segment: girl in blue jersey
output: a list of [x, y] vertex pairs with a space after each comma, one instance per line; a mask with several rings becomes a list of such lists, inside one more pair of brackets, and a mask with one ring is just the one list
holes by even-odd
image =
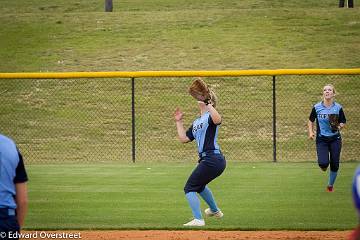
[[[353, 178], [352, 186], [352, 190], [353, 202], [355, 207], [357, 211], [357, 215], [359, 220], [360, 221], [360, 166], [358, 166], [355, 172], [355, 174]], [[349, 240], [359, 240], [360, 238], [360, 222], [359, 222], [356, 228], [354, 229], [349, 238]]]
[[210, 89], [211, 96], [211, 100], [208, 104], [198, 101], [198, 106], [200, 110], [200, 117], [196, 119], [188, 130], [186, 131], [183, 125], [183, 114], [178, 107], [174, 114], [179, 139], [183, 144], [195, 140], [197, 144], [199, 157], [199, 163], [190, 176], [187, 181], [184, 188], [185, 195], [191, 208], [194, 219], [183, 226], [190, 226], [204, 226], [205, 222], [201, 214], [200, 203], [197, 193], [202, 197], [209, 207], [204, 212], [206, 216], [219, 218], [223, 217], [223, 213], [218, 207], [211, 191], [207, 184], [217, 177], [221, 175], [226, 166], [226, 162], [217, 142], [218, 130], [222, 120], [221, 116], [215, 108], [217, 99], [215, 93]]
[[[316, 119], [317, 128], [316, 133], [316, 144], [318, 163], [319, 167], [325, 172], [330, 164], [330, 168], [329, 179], [327, 189], [328, 192], [332, 192], [339, 167], [342, 142], [340, 131], [345, 125], [346, 121], [345, 115], [342, 106], [338, 103], [334, 101], [334, 99], [336, 92], [334, 86], [330, 84], [326, 84], [323, 89], [323, 100], [320, 102], [314, 105], [309, 118], [308, 125], [308, 129], [309, 139], [313, 140], [315, 137], [314, 130], [314, 123]], [[329, 118], [330, 113], [338, 115], [339, 123], [338, 129], [334, 130], [330, 127]]]
[[8, 137], [0, 134], [0, 239], [19, 239], [19, 235], [20, 229], [24, 224], [25, 217], [27, 212], [28, 205], [27, 186], [28, 177], [24, 165], [23, 158], [14, 141]]

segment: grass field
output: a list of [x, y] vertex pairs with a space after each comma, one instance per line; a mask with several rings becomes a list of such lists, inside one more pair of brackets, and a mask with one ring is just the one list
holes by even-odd
[[[30, 210], [25, 229], [167, 229], [181, 229], [183, 224], [192, 216], [182, 190], [185, 182], [195, 164], [169, 164], [138, 164], [50, 165], [32, 165], [28, 167], [30, 179]], [[207, 219], [206, 229], [225, 229], [252, 230], [256, 229], [331, 230], [352, 229], [356, 224], [355, 210], [352, 205], [350, 187], [356, 163], [342, 163], [334, 193], [324, 192], [328, 177], [313, 163], [229, 163], [224, 174], [209, 185], [226, 217], [221, 220]], [[201, 202], [203, 210], [206, 203]]]
[[[186, 90], [192, 79], [152, 79], [136, 79], [136, 93], [137, 163], [131, 164], [131, 85], [129, 79], [0, 80], [0, 132], [14, 137], [24, 155], [30, 179], [29, 185], [30, 207], [25, 229], [180, 229], [191, 215], [182, 191], [183, 186], [196, 161], [195, 146], [191, 144], [183, 145], [177, 141], [172, 113], [177, 105], [185, 111], [185, 124], [189, 125], [198, 112]], [[273, 69], [290, 68], [358, 68], [360, 64], [360, 8], [339, 9], [335, 0], [312, 1], [222, 0], [114, 0], [114, 13], [104, 13], [103, 1], [89, 0], [68, 1], [64, 0], [44, 1], [30, 0], [0, 1], [0, 72], [187, 70]], [[272, 164], [272, 83], [269, 77], [211, 78], [205, 80], [214, 86], [220, 97], [219, 110], [223, 117], [219, 141], [229, 163], [225, 174], [210, 185], [225, 215], [222, 221], [208, 220], [206, 228], [222, 230], [281, 229], [309, 230], [352, 229], [357, 222], [351, 200], [350, 185], [352, 176], [359, 160], [360, 128], [359, 116], [360, 94], [359, 76], [282, 76], [277, 79], [278, 153], [279, 164]], [[343, 104], [349, 123], [343, 133], [344, 141], [341, 168], [334, 193], [326, 193], [327, 176], [316, 167], [314, 143], [306, 140], [306, 122], [313, 103], [320, 101], [321, 89], [328, 82], [334, 83], [339, 93], [336, 99]]]

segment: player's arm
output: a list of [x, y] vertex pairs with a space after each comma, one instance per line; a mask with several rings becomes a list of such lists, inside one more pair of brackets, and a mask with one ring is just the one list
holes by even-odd
[[207, 108], [209, 112], [213, 122], [217, 125], [221, 124], [222, 120], [221, 116], [215, 108], [210, 104], [209, 105], [208, 103]]
[[16, 198], [15, 198], [17, 206], [16, 212], [17, 214], [17, 219], [20, 226], [21, 227], [23, 227], [25, 219], [26, 214], [28, 209], [28, 201], [27, 186], [26, 182], [22, 182], [24, 183], [19, 183], [15, 184], [16, 190]]
[[339, 112], [339, 130], [340, 130], [345, 127], [346, 122], [346, 118], [343, 110], [342, 107]]
[[309, 115], [308, 126], [308, 138], [312, 140], [315, 138], [314, 127], [314, 122], [317, 116], [316, 112], [315, 107], [314, 107], [311, 112], [310, 117]]
[[314, 122], [313, 122], [309, 120], [308, 123], [308, 135], [309, 139], [313, 140], [315, 138], [314, 127]]
[[15, 187], [16, 192], [15, 199], [17, 206], [16, 210], [17, 214], [17, 219], [20, 226], [21, 227], [24, 225], [25, 217], [27, 213], [28, 207], [28, 196], [27, 185], [26, 183], [28, 180], [27, 174], [25, 168], [23, 159], [21, 154], [19, 150], [18, 151], [19, 161], [18, 165], [16, 169], [16, 175], [14, 179]]
[[187, 137], [185, 127], [184, 129], [183, 120], [183, 114], [178, 107], [176, 110], [174, 114], [174, 118], [176, 123], [177, 131], [180, 142], [185, 143], [190, 142], [190, 139]]

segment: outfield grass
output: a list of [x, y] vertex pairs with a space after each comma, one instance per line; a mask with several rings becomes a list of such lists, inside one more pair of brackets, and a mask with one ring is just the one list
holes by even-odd
[[[25, 228], [32, 229], [183, 229], [182, 225], [192, 216], [183, 193], [183, 186], [195, 163], [156, 164], [152, 163], [142, 164], [132, 164], [55, 165], [28, 165], [30, 209]], [[220, 220], [206, 218], [206, 229], [232, 229], [249, 230], [253, 229], [336, 230], [352, 229], [357, 223], [356, 215], [351, 198], [351, 181], [357, 163], [342, 163], [333, 194], [325, 192], [327, 181], [326, 174], [320, 171], [315, 163], [229, 163], [223, 175], [210, 184], [220, 207], [226, 216]], [[202, 209], [206, 208], [205, 203], [201, 201]]]
[[[191, 215], [182, 191], [183, 186], [196, 160], [194, 144], [181, 145], [177, 140], [172, 114], [177, 105], [185, 111], [185, 123], [188, 127], [197, 113], [196, 107], [186, 91], [192, 79], [136, 79], [137, 164], [131, 164], [131, 87], [129, 79], [0, 80], [0, 132], [13, 137], [24, 155], [30, 179], [29, 186], [30, 207], [25, 229], [180, 229]], [[339, 9], [333, 0], [316, 1], [220, 0], [114, 0], [114, 13], [103, 13], [103, 1], [91, 0], [68, 1], [0, 0], [0, 72], [185, 70], [271, 69], [288, 68], [355, 68], [360, 66], [360, 8]], [[208, 219], [206, 229], [291, 229], [308, 230], [351, 229], [358, 223], [351, 201], [350, 184], [359, 154], [359, 130], [360, 80], [358, 76], [284, 76], [277, 79], [278, 149], [278, 164], [272, 164], [272, 83], [269, 77], [211, 78], [205, 79], [214, 86], [220, 97], [219, 110], [224, 118], [218, 140], [230, 164], [224, 175], [210, 185], [225, 215], [221, 221]], [[322, 86], [329, 82], [334, 83], [339, 93], [337, 98], [343, 105], [348, 118], [348, 126], [343, 133], [344, 141], [341, 168], [334, 193], [324, 193], [327, 177], [316, 167], [314, 143], [306, 140], [306, 121], [312, 105], [319, 100]]]

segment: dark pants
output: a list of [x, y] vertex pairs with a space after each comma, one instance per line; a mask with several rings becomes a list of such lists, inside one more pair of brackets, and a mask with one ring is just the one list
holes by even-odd
[[320, 168], [325, 169], [330, 165], [330, 170], [334, 172], [337, 172], [339, 168], [340, 156], [342, 144], [341, 136], [337, 136], [335, 137], [328, 138], [324, 137], [317, 137], [316, 142], [317, 155], [318, 159], [318, 163]]
[[188, 179], [186, 184], [184, 188], [185, 194], [189, 192], [198, 192], [198, 193], [202, 192], [207, 184], [217, 177], [220, 176], [225, 169], [226, 163], [224, 156], [221, 154], [210, 154], [199, 159], [199, 163], [192, 173]]
[[[348, 0], [348, 6], [349, 8], [353, 8], [354, 6], [353, 0]], [[341, 8], [345, 6], [345, 0], [340, 0], [339, 3], [339, 7]]]
[[[0, 209], [0, 238], [1, 240], [18, 239], [17, 237], [16, 239], [17, 234], [15, 234], [20, 232], [20, 228], [17, 219], [15, 215], [9, 215], [9, 213], [8, 209]], [[11, 234], [11, 236], [8, 235]]]

